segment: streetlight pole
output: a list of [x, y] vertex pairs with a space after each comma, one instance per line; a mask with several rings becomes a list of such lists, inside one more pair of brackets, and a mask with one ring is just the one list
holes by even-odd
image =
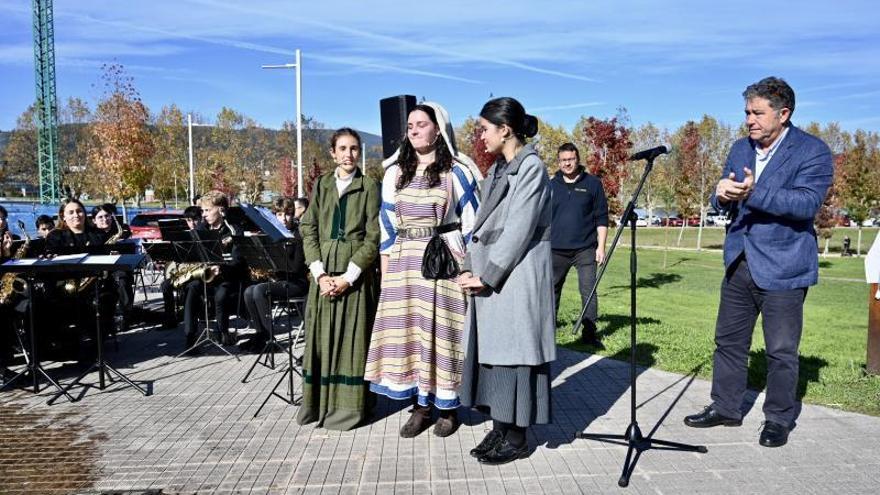
[[295, 69], [295, 80], [296, 88], [295, 92], [296, 108], [296, 131], [297, 153], [296, 172], [297, 170], [297, 189], [299, 198], [304, 196], [303, 185], [302, 152], [302, 74], [301, 50], [295, 49], [295, 63], [291, 63], [276, 65], [262, 65], [262, 69]]
[[189, 112], [187, 115], [188, 133], [188, 147], [189, 169], [189, 178], [188, 201], [190, 205], [194, 204], [194, 197], [195, 193], [194, 188], [194, 166], [193, 155], [192, 132], [192, 116]]

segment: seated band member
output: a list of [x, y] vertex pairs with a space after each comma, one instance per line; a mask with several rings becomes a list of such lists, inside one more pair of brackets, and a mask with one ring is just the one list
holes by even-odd
[[270, 337], [271, 317], [271, 308], [270, 301], [285, 301], [289, 298], [304, 296], [308, 290], [308, 284], [302, 241], [294, 223], [295, 219], [295, 204], [293, 199], [284, 198], [272, 205], [276, 215], [294, 235], [294, 239], [287, 248], [288, 260], [287, 272], [280, 272], [273, 275], [274, 281], [265, 282], [250, 286], [244, 291], [244, 299], [247, 309], [256, 331], [254, 338], [247, 343], [247, 349], [259, 351], [264, 346]]
[[0, 258], [4, 261], [14, 255], [12, 248], [12, 242], [20, 239], [19, 236], [12, 233], [9, 228], [8, 219], [8, 211], [0, 204]]
[[[112, 244], [131, 237], [131, 230], [125, 225], [120, 223], [114, 218], [117, 213], [116, 206], [110, 203], [94, 206], [91, 212], [92, 220], [96, 229], [104, 237], [104, 244]], [[129, 312], [132, 308], [134, 299], [134, 272], [116, 271], [112, 275], [117, 287], [118, 299], [118, 312], [123, 318], [123, 326]]]
[[[13, 327], [9, 324], [13, 321], [11, 304], [0, 305], [0, 373], [5, 373], [5, 365], [9, 363], [12, 357]], [[17, 237], [10, 232], [8, 228], [8, 214], [6, 209], [0, 204], [0, 265], [15, 255], [13, 244]], [[2, 383], [3, 374], [0, 374], [0, 383]]]
[[198, 337], [197, 320], [200, 315], [204, 315], [203, 297], [206, 283], [208, 296], [213, 298], [218, 328], [214, 338], [220, 338], [225, 346], [235, 344], [235, 335], [229, 332], [229, 308], [236, 300], [240, 286], [244, 279], [244, 272], [246, 267], [233, 251], [231, 239], [234, 234], [225, 219], [225, 213], [229, 205], [228, 197], [220, 191], [209, 191], [200, 200], [204, 223], [195, 230], [217, 232], [225, 254], [232, 254], [234, 262], [227, 265], [210, 265], [195, 273], [197, 278], [187, 283], [184, 307], [184, 329], [186, 337], [186, 347], [191, 347]]
[[50, 232], [55, 229], [55, 223], [51, 217], [44, 214], [37, 217], [35, 223], [37, 234], [40, 238], [46, 238], [49, 233]]
[[[178, 321], [175, 299], [175, 290], [172, 279], [166, 278], [160, 286], [163, 295], [164, 307], [164, 314], [163, 329], [172, 329], [177, 327]], [[183, 213], [183, 217], [189, 230], [195, 230], [202, 220], [202, 209], [198, 206], [193, 205], [186, 208]]]
[[[96, 309], [93, 304], [94, 300], [94, 288], [84, 284], [89, 277], [81, 276], [71, 279], [59, 275], [57, 284], [47, 283], [47, 299], [54, 304], [50, 314], [59, 316], [61, 329], [57, 340], [66, 341], [78, 337], [79, 359], [87, 358], [93, 349], [85, 343], [93, 337]], [[87, 253], [90, 247], [103, 245], [105, 240], [102, 234], [88, 223], [84, 206], [79, 200], [69, 198], [62, 201], [59, 211], [60, 224], [58, 228], [49, 233], [46, 239], [46, 255], [51, 256], [70, 254]], [[94, 282], [99, 284], [99, 295], [101, 323], [104, 335], [110, 335], [114, 330], [113, 325], [114, 307], [116, 303], [116, 295], [115, 284], [99, 280]], [[73, 324], [79, 331], [79, 335], [72, 334], [64, 329]], [[51, 318], [47, 312], [36, 311]], [[72, 343], [65, 341], [62, 345]]]

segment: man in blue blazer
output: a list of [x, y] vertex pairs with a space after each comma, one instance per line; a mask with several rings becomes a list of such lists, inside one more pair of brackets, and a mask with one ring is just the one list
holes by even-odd
[[813, 221], [832, 182], [833, 169], [831, 152], [825, 142], [793, 126], [790, 121], [795, 105], [795, 93], [783, 79], [769, 77], [747, 87], [743, 94], [749, 136], [736, 141], [730, 150], [722, 177], [711, 200], [714, 207], [727, 213], [730, 219], [724, 246], [725, 272], [716, 324], [713, 381], [711, 395], [713, 402], [700, 413], [685, 418], [685, 424], [692, 427], [739, 426], [742, 422], [742, 404], [747, 382], [747, 361], [754, 327], [758, 314], [762, 316], [768, 368], [766, 395], [763, 410], [766, 419], [758, 441], [761, 446], [777, 447], [785, 444], [794, 421], [799, 360], [798, 349], [803, 324], [803, 304], [808, 287], [818, 282], [818, 253]]

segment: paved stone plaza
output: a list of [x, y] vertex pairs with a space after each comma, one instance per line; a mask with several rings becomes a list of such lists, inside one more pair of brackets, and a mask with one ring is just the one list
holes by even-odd
[[[88, 389], [80, 401], [46, 406], [51, 389], [37, 395], [17, 389], [0, 393], [0, 493], [450, 493], [659, 493], [877, 493], [880, 486], [880, 419], [806, 404], [786, 448], [769, 449], [758, 446], [762, 396], [758, 396], [742, 427], [695, 430], [682, 425], [682, 416], [697, 411], [709, 400], [708, 382], [652, 369], [640, 369], [638, 407], [639, 422], [646, 435], [656, 429], [656, 438], [707, 445], [708, 454], [649, 450], [640, 457], [628, 489], [617, 488], [625, 447], [573, 439], [578, 431], [623, 433], [629, 419], [629, 367], [624, 362], [563, 350], [553, 368], [553, 424], [532, 429], [529, 442], [536, 449], [529, 459], [498, 467], [482, 466], [467, 454], [492, 425], [480, 412], [464, 412], [461, 430], [444, 440], [426, 432], [414, 439], [401, 439], [397, 432], [408, 416], [404, 405], [380, 399], [374, 422], [351, 432], [335, 432], [295, 424], [296, 407], [273, 397], [256, 419], [253, 414], [281, 375], [259, 366], [248, 384], [240, 381], [256, 356], [243, 354], [241, 362], [215, 351], [193, 358], [173, 358], [183, 345], [181, 332], [141, 328], [120, 336], [118, 352], [109, 344], [111, 361], [136, 381], [150, 384], [154, 394], [148, 397], [115, 383], [103, 391]], [[75, 369], [57, 366], [51, 371], [63, 381], [75, 376]]]

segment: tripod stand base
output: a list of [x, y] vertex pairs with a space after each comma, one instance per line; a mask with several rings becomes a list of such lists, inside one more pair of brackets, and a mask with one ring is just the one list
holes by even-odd
[[209, 337], [209, 328], [205, 327], [199, 335], [194, 344], [178, 354], [175, 358], [179, 358], [188, 354], [193, 350], [198, 348], [206, 344], [212, 345], [224, 353], [231, 357], [235, 357], [239, 362], [241, 359], [237, 353], [233, 354], [227, 350], [221, 345]]
[[[128, 386], [136, 389], [145, 396], [151, 395], [149, 388], [144, 388], [130, 380], [127, 376], [106, 362], [99, 362], [93, 364], [84, 372], [62, 390], [50, 399], [47, 403], [51, 404], [61, 396], [65, 394], [71, 402], [79, 401], [79, 398], [74, 399], [69, 395], [69, 391], [76, 385], [81, 385], [86, 388], [95, 388], [99, 390], [103, 390], [107, 388], [104, 379], [105, 375], [111, 382], [115, 382], [114, 375]], [[99, 371], [99, 380], [97, 385], [93, 383], [81, 384], [81, 380], [94, 371]]]
[[0, 391], [4, 390], [12, 385], [19, 380], [24, 378], [30, 375], [33, 379], [33, 392], [36, 394], [40, 392], [39, 383], [41, 375], [51, 385], [55, 387], [59, 392], [46, 403], [51, 404], [59, 397], [63, 395], [67, 398], [69, 402], [75, 402], [75, 399], [55, 380], [39, 365], [32, 362], [23, 370], [8, 380], [0, 384]]
[[[281, 377], [274, 386], [271, 391], [264, 400], [253, 416], [253, 418], [256, 418], [263, 408], [273, 396], [278, 398], [290, 405], [298, 405], [301, 403], [302, 397], [296, 397], [294, 392], [293, 379], [294, 372], [302, 378], [302, 373], [293, 366], [289, 364], [283, 372]], [[278, 387], [283, 383], [285, 379], [289, 379], [289, 395], [287, 396], [283, 395], [277, 391]]]
[[274, 337], [266, 342], [257, 358], [251, 366], [246, 374], [242, 379], [242, 383], [247, 383], [247, 380], [258, 364], [273, 370], [275, 369], [275, 364], [274, 353], [276, 348], [280, 352], [284, 352], [285, 349]]
[[698, 446], [663, 440], [644, 437], [637, 423], [631, 423], [627, 428], [626, 433], [622, 435], [608, 434], [577, 433], [576, 438], [628, 446], [628, 448], [621, 475], [618, 481], [619, 487], [627, 487], [636, 464], [643, 451], [650, 450], [669, 450], [673, 451], [707, 453], [708, 449], [704, 446]]

